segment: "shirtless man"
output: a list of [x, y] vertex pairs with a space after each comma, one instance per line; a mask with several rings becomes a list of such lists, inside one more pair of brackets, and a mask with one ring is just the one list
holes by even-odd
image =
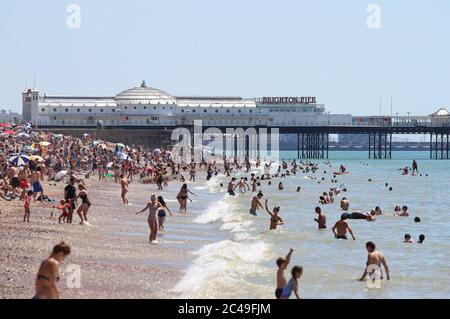
[[235, 196], [235, 190], [237, 186], [235, 183], [236, 178], [234, 176], [229, 183], [228, 186], [228, 194], [231, 196]]
[[15, 195], [20, 196], [21, 196], [22, 193], [19, 188], [20, 187], [19, 170], [17, 167], [10, 167], [8, 170], [7, 177], [8, 175], [10, 185]]
[[326, 217], [324, 213], [322, 212], [320, 207], [316, 207], [314, 212], [318, 214], [318, 218], [314, 219], [318, 224], [319, 231], [321, 229], [326, 229]]
[[60, 244], [56, 245], [53, 249], [52, 253], [49, 258], [45, 259], [41, 264], [38, 271], [35, 283], [35, 295], [32, 299], [59, 299], [60, 295], [57, 286], [59, 279], [59, 271], [60, 265], [70, 253], [71, 251], [70, 247], [66, 243], [62, 242]]
[[254, 196], [251, 203], [250, 214], [255, 216], [257, 215], [257, 211], [260, 207], [262, 210], [263, 206], [260, 201], [260, 200], [263, 196], [264, 195], [260, 192], [255, 196]]
[[276, 299], [280, 299], [282, 293], [287, 284], [287, 280], [285, 275], [285, 271], [287, 268], [290, 262], [291, 256], [293, 252], [293, 248], [290, 248], [290, 250], [286, 257], [279, 257], [276, 262], [277, 266], [278, 266], [277, 275], [277, 288], [275, 292]]
[[[40, 182], [43, 181], [43, 176], [41, 173], [41, 167], [37, 167], [35, 171], [32, 172], [31, 177], [31, 182], [33, 189], [33, 193], [34, 200], [35, 200], [40, 197], [41, 202], [43, 202], [43, 190], [42, 186]], [[40, 196], [38, 197], [37, 198], [37, 194], [40, 194]]]
[[246, 191], [246, 186], [248, 190], [250, 190], [250, 186], [247, 183], [243, 177], [242, 177], [238, 183], [237, 186], [239, 189], [239, 193], [244, 194]]
[[128, 188], [130, 181], [122, 174], [120, 175], [121, 193], [121, 197], [123, 201], [123, 202], [126, 206], [128, 204], [128, 200], [126, 196], [129, 189]]
[[257, 189], [257, 179], [255, 178], [253, 178], [252, 183], [252, 193], [255, 193]]
[[352, 230], [346, 220], [348, 218], [347, 217], [345, 213], [341, 215], [341, 220], [335, 223], [335, 224], [332, 229], [335, 238], [340, 239], [348, 239], [347, 236], [347, 231], [350, 232], [350, 233], [354, 241], [355, 239]]
[[388, 280], [390, 280], [389, 271], [387, 263], [384, 255], [380, 252], [376, 250], [376, 247], [374, 243], [370, 241], [366, 243], [366, 248], [368, 252], [368, 256], [364, 273], [360, 279], [358, 280], [363, 281], [368, 273], [368, 269], [369, 265], [375, 265], [379, 267], [381, 272], [381, 264], [383, 264], [386, 273], [387, 279]]
[[349, 201], [346, 197], [343, 197], [340, 203], [340, 206], [343, 211], [348, 211], [349, 209], [350, 202]]

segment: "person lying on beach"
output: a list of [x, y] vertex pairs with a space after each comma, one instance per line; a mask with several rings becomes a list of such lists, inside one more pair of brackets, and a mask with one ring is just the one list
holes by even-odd
[[282, 219], [278, 214], [279, 214], [280, 208], [279, 206], [273, 208], [273, 211], [270, 211], [268, 207], [268, 199], [266, 199], [265, 203], [265, 207], [267, 212], [271, 217], [270, 221], [270, 225], [269, 229], [272, 230], [278, 229], [277, 228], [277, 226], [285, 224], [284, 223]]
[[251, 215], [257, 216], [257, 211], [259, 208], [263, 209], [263, 205], [261, 204], [260, 200], [263, 196], [263, 194], [264, 193], [260, 192], [255, 196], [254, 196], [252, 200], [251, 205], [250, 211], [249, 211]]
[[343, 211], [348, 211], [349, 209], [350, 204], [349, 200], [345, 197], [343, 197], [340, 203], [340, 206]]
[[354, 240], [355, 240], [355, 236], [354, 236], [351, 228], [346, 220], [347, 218], [347, 213], [345, 213], [341, 215], [341, 219], [337, 222], [335, 224], [332, 229], [332, 231], [336, 239], [343, 239], [347, 240], [347, 232], [349, 232]]
[[403, 243], [413, 243], [415, 242], [411, 239], [411, 235], [410, 234], [406, 234], [404, 235], [404, 239]]
[[385, 257], [382, 252], [376, 251], [376, 247], [374, 243], [370, 241], [366, 243], [366, 248], [368, 252], [368, 256], [365, 270], [362, 276], [359, 280], [359, 281], [363, 281], [368, 273], [368, 268], [370, 265], [374, 265], [379, 268], [381, 273], [381, 278], [379, 279], [383, 279], [383, 275], [381, 271], [381, 264], [383, 264], [386, 274], [387, 280], [390, 280], [389, 271], [387, 263]]
[[277, 287], [275, 291], [275, 293], [276, 299], [280, 299], [284, 288], [287, 284], [287, 280], [285, 275], [285, 271], [290, 263], [292, 252], [293, 254], [293, 250], [294, 249], [290, 248], [289, 253], [285, 256], [287, 257], [279, 257], [276, 261], [277, 267], [278, 265], [277, 276]]
[[316, 207], [315, 209], [315, 213], [318, 214], [318, 218], [314, 219], [318, 224], [318, 228], [321, 229], [326, 229], [326, 217], [324, 213], [322, 212], [320, 207]]
[[59, 299], [60, 296], [57, 284], [60, 280], [59, 273], [60, 264], [64, 261], [71, 252], [70, 246], [65, 243], [66, 242], [62, 242], [55, 246], [49, 258], [45, 259], [41, 264], [38, 271], [35, 283], [35, 294], [33, 299]]
[[280, 299], [289, 299], [291, 296], [293, 291], [297, 299], [300, 299], [300, 297], [298, 289], [298, 281], [302, 275], [303, 273], [303, 267], [299, 266], [294, 266], [291, 271], [292, 277], [284, 288], [282, 293]]

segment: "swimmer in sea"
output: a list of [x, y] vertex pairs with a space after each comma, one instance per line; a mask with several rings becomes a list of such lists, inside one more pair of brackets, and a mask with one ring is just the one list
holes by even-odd
[[412, 173], [414, 174], [418, 174], [418, 165], [416, 161], [417, 160], [413, 160], [412, 165]]
[[267, 213], [271, 216], [270, 223], [270, 230], [275, 230], [279, 225], [283, 225], [284, 223], [282, 219], [278, 214], [279, 214], [280, 208], [279, 206], [273, 208], [273, 211], [270, 211], [268, 207], [268, 200], [267, 198], [265, 202], [265, 206]]
[[277, 267], [278, 265], [277, 276], [277, 288], [275, 292], [276, 299], [280, 299], [284, 288], [287, 284], [287, 280], [285, 276], [285, 271], [290, 262], [291, 256], [293, 252], [293, 248], [290, 248], [289, 253], [285, 256], [287, 257], [279, 257], [276, 261]]
[[278, 186], [278, 190], [283, 190], [284, 188], [283, 184], [281, 181]]
[[257, 215], [257, 211], [260, 207], [262, 210], [263, 206], [260, 201], [260, 200], [263, 196], [262, 192], [260, 192], [255, 196], [254, 196], [251, 203], [250, 214], [255, 216]]
[[405, 204], [403, 207], [402, 205], [401, 212], [401, 213], [397, 211], [394, 215], [397, 215], [403, 217], [408, 217], [409, 215], [408, 208]]
[[71, 251], [70, 247], [66, 243], [62, 242], [55, 246], [49, 258], [45, 259], [41, 264], [38, 271], [35, 283], [35, 294], [33, 299], [60, 299], [59, 291], [57, 285], [60, 279], [59, 275], [59, 271], [60, 265], [70, 253]]
[[347, 240], [347, 232], [349, 232], [354, 240], [355, 240], [352, 230], [349, 225], [347, 221], [346, 222], [347, 217], [346, 213], [345, 213], [341, 215], [341, 219], [337, 222], [335, 224], [332, 229], [332, 231], [336, 239], [343, 239]]
[[344, 213], [341, 215], [345, 215], [346, 219], [360, 219], [370, 221], [375, 221], [376, 219], [375, 214], [376, 216], [376, 212], [373, 210], [369, 213], [363, 213], [359, 211], [355, 211], [350, 213]]
[[326, 229], [326, 217], [324, 213], [322, 212], [320, 207], [316, 207], [315, 209], [315, 213], [318, 214], [318, 218], [314, 219], [318, 224], [319, 231], [321, 229]]
[[349, 200], [345, 197], [343, 197], [340, 203], [340, 206], [342, 210], [347, 211], [349, 210], [349, 206], [350, 204]]
[[303, 267], [299, 266], [294, 266], [291, 271], [292, 277], [284, 288], [282, 293], [280, 299], [289, 299], [292, 294], [293, 291], [297, 299], [301, 299], [298, 290], [298, 281], [302, 275], [303, 273]]
[[423, 244], [425, 239], [425, 235], [421, 234], [419, 236], [419, 241], [418, 239], [417, 243], [422, 244]]
[[[383, 264], [386, 273], [387, 279], [388, 280], [390, 280], [389, 271], [387, 263], [384, 255], [380, 252], [376, 250], [376, 247], [374, 243], [370, 241], [366, 243], [366, 248], [368, 252], [368, 256], [365, 270], [362, 276], [362, 277], [358, 280], [363, 281], [368, 273], [368, 267], [371, 265], [375, 265], [379, 267], [381, 272], [381, 264]], [[383, 279], [382, 276], [381, 274], [381, 279]]]
[[411, 239], [411, 235], [410, 234], [406, 234], [404, 235], [404, 239], [403, 243], [413, 243], [415, 242]]
[[346, 171], [346, 167], [345, 166], [341, 164], [340, 167], [339, 172], [341, 173], [345, 173]]

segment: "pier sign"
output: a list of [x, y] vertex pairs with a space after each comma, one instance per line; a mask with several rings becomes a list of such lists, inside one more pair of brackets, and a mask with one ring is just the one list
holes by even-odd
[[262, 104], [315, 104], [316, 102], [316, 97], [263, 97], [262, 100]]

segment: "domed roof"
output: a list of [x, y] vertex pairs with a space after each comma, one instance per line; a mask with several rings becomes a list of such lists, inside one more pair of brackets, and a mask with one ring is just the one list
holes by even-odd
[[431, 114], [431, 116], [449, 116], [450, 114], [450, 112], [445, 108], [440, 108], [439, 110]]
[[114, 99], [118, 104], [176, 104], [176, 99], [172, 96], [166, 92], [151, 87], [147, 87], [144, 80], [141, 86], [129, 89], [122, 92], [117, 95]]

